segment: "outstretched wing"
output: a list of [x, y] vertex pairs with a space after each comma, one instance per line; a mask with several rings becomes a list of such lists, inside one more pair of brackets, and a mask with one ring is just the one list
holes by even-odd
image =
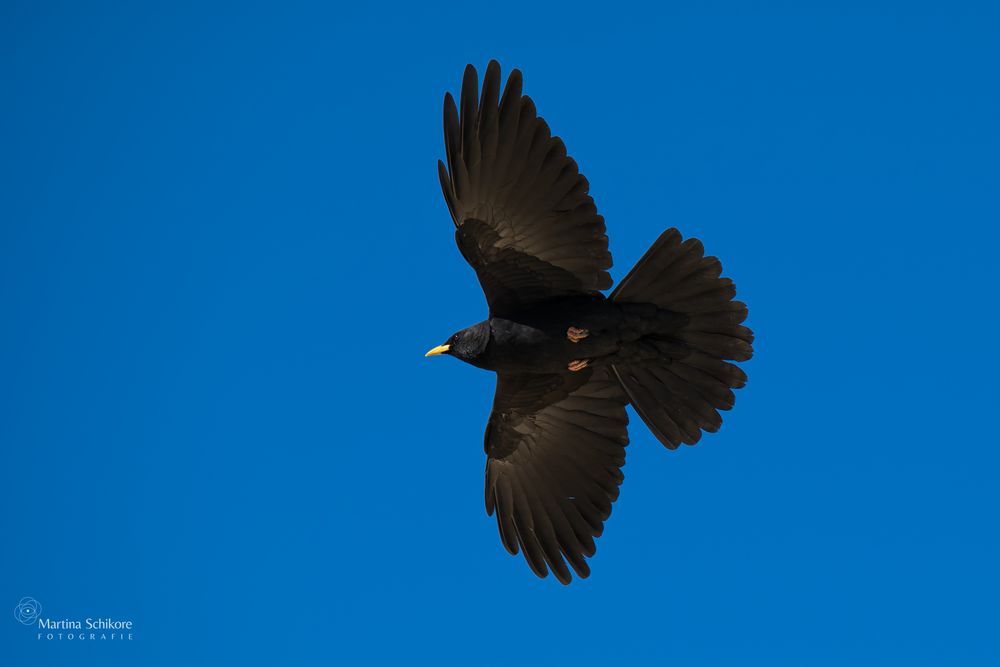
[[500, 64], [491, 60], [484, 77], [480, 99], [476, 69], [469, 65], [465, 70], [459, 112], [451, 95], [446, 93], [444, 108], [444, 129], [447, 166], [439, 160], [439, 173], [444, 196], [457, 229], [456, 236], [459, 249], [478, 275], [492, 313], [499, 314], [552, 297], [595, 292], [612, 286], [607, 270], [612, 264], [604, 223], [589, 193], [589, 185], [559, 138], [552, 136], [545, 121], [537, 115], [532, 99], [521, 94], [521, 72], [513, 69], [500, 96]]
[[619, 383], [605, 367], [561, 375], [498, 375], [494, 404], [485, 435], [485, 448], [488, 455], [485, 492], [487, 514], [495, 514], [502, 542], [511, 555], [522, 551], [530, 567], [540, 577], [546, 577], [550, 568], [560, 582], [567, 584], [572, 578], [564, 558], [581, 578], [590, 575], [586, 559], [595, 553], [594, 537], [600, 537], [623, 478], [620, 468], [624, 465], [628, 418], [625, 407], [628, 401]]

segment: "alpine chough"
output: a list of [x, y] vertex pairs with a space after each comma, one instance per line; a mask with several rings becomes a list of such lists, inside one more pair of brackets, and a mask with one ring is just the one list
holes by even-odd
[[749, 313], [715, 257], [705, 256], [702, 243], [669, 228], [609, 294], [611, 258], [605, 224], [574, 161], [522, 91], [522, 74], [514, 69], [501, 92], [500, 64], [489, 62], [480, 93], [476, 68], [466, 66], [458, 108], [450, 93], [444, 99], [444, 139], [447, 163], [437, 163], [443, 194], [455, 226], [458, 249], [477, 274], [489, 307], [488, 319], [456, 333], [426, 355], [446, 354], [497, 374], [495, 397], [485, 433], [485, 503], [488, 514], [495, 514], [502, 543], [511, 554], [522, 553], [534, 573], [543, 578], [551, 571], [564, 584], [572, 581], [568, 564], [581, 577], [589, 576], [588, 562], [623, 479], [629, 403], [667, 449], [698, 442], [703, 431], [716, 432], [722, 423], [719, 411], [734, 407], [734, 389], [745, 386], [746, 374], [732, 362], [751, 358], [753, 333], [741, 324]]

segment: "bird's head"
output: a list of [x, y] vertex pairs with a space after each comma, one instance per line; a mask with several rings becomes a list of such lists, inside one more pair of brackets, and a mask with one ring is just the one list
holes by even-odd
[[446, 354], [475, 365], [480, 358], [485, 353], [490, 337], [489, 321], [484, 321], [453, 334], [444, 344], [437, 346], [428, 351], [424, 356], [433, 356]]

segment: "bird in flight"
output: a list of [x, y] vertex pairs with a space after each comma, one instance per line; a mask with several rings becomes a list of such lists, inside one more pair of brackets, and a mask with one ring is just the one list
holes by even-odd
[[426, 355], [448, 355], [497, 374], [495, 395], [485, 434], [485, 502], [488, 515], [495, 514], [502, 543], [511, 554], [521, 553], [539, 578], [551, 572], [564, 584], [590, 573], [588, 563], [623, 480], [629, 403], [662, 444], [671, 449], [699, 442], [702, 431], [717, 432], [722, 422], [719, 411], [734, 407], [734, 389], [744, 386], [747, 375], [732, 362], [751, 358], [753, 333], [741, 323], [748, 317], [746, 304], [734, 300], [735, 286], [697, 239], [683, 240], [676, 228], [665, 231], [609, 295], [611, 258], [605, 224], [590, 195], [588, 182], [522, 90], [522, 74], [513, 69], [501, 93], [500, 64], [489, 62], [480, 93], [477, 70], [469, 64], [465, 71], [458, 108], [449, 93], [444, 100], [444, 138], [447, 163], [437, 163], [444, 197], [456, 228], [458, 249], [476, 273], [488, 303], [489, 318], [456, 333]]

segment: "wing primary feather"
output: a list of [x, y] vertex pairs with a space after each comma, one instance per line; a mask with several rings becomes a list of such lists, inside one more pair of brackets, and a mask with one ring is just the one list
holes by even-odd
[[508, 477], [497, 470], [497, 476], [494, 486], [497, 507], [496, 512], [498, 527], [504, 547], [512, 555], [517, 555], [519, 551], [517, 532], [514, 522], [513, 492]]
[[479, 162], [479, 144], [477, 136], [478, 112], [478, 75], [475, 68], [470, 64], [465, 69], [460, 99], [461, 107], [460, 122], [462, 141], [461, 152], [467, 168], [471, 171]]
[[552, 488], [544, 484], [538, 474], [536, 462], [525, 462], [520, 471], [528, 480], [527, 486], [535, 489], [532, 506], [537, 534], [543, 547], [550, 568], [561, 583], [568, 584], [572, 578], [563, 559], [563, 555], [569, 556], [582, 550], [552, 493]]
[[443, 108], [443, 120], [446, 158], [449, 173], [454, 175], [457, 162], [461, 159], [460, 154], [461, 138], [459, 114], [454, 99], [450, 93], [446, 93]]
[[456, 209], [456, 205], [450, 179], [445, 164], [439, 159], [438, 164], [439, 179], [441, 184], [443, 194], [450, 214], [453, 220], [457, 225], [458, 219]]
[[534, 533], [535, 529], [533, 524], [525, 490], [520, 486], [520, 480], [516, 475], [512, 475], [511, 480], [515, 486], [514, 501], [513, 523], [518, 536], [518, 541], [522, 549], [525, 559], [535, 574], [543, 578], [548, 575], [548, 570], [542, 550]]

